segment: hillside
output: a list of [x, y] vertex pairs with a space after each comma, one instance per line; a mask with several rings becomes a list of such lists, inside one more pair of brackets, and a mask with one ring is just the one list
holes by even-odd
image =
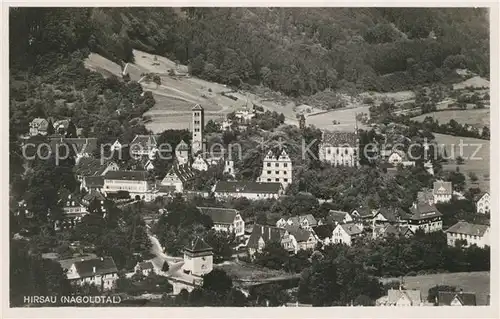
[[238, 87], [247, 84], [260, 84], [293, 97], [309, 95], [328, 89], [337, 89], [349, 91], [398, 91], [410, 89], [417, 85], [440, 81], [451, 82], [457, 81], [453, 68], [466, 68], [482, 76], [489, 76], [489, 36], [488, 15], [486, 9], [448, 8], [417, 9], [389, 8], [187, 8], [183, 9], [163, 8], [62, 8], [55, 10], [29, 9], [11, 10], [11, 30], [16, 30], [12, 54], [18, 59], [27, 54], [38, 54], [68, 52], [85, 47], [121, 65], [134, 60], [133, 48], [166, 57], [181, 64], [188, 65], [191, 74], [209, 80]]

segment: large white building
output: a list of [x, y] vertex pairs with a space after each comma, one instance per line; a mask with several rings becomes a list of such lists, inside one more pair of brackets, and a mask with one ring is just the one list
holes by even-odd
[[292, 162], [290, 158], [284, 149], [280, 150], [282, 151], [274, 152], [270, 149], [263, 161], [263, 165], [262, 172], [260, 176], [257, 181], [263, 183], [281, 183], [284, 189], [292, 183], [292, 177], [293, 171], [292, 166]]
[[357, 134], [352, 132], [336, 132], [324, 131], [321, 144], [319, 146], [319, 159], [320, 161], [329, 163], [335, 166], [342, 166], [357, 167], [359, 164], [359, 154], [358, 156], [359, 140]]
[[433, 185], [433, 189], [434, 203], [440, 203], [449, 202], [452, 198], [453, 193], [452, 184], [451, 182], [440, 181], [436, 181]]
[[466, 242], [465, 247], [469, 247], [474, 244], [481, 248], [490, 245], [489, 237], [490, 233], [490, 227], [487, 225], [472, 224], [464, 221], [460, 221], [445, 231], [447, 234], [447, 241], [449, 246], [454, 246], [457, 240], [465, 240]]
[[219, 181], [213, 188], [214, 195], [217, 199], [238, 198], [246, 198], [251, 200], [268, 199], [278, 199], [284, 192], [282, 184], [280, 183], [267, 182], [267, 183], [241, 181]]
[[234, 209], [225, 208], [217, 207], [198, 207], [201, 213], [210, 216], [213, 222], [213, 228], [217, 231], [221, 231], [229, 233], [234, 233], [236, 237], [240, 237], [244, 235], [245, 223], [238, 211]]
[[148, 175], [146, 171], [108, 171], [104, 177], [103, 192], [107, 195], [124, 191], [128, 192], [132, 198], [149, 200], [150, 195], [151, 195], [147, 177]]
[[[109, 290], [113, 288], [115, 283], [118, 278], [118, 270], [112, 257], [100, 257], [102, 258], [84, 259], [72, 262], [67, 271], [66, 275], [68, 280], [74, 285], [93, 284], [102, 290]], [[64, 269], [63, 265], [65, 261], [60, 261]]]

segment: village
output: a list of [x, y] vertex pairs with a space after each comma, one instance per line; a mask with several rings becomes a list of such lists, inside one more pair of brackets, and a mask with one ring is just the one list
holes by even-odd
[[[452, 225], [443, 226], [443, 213], [436, 208], [453, 200], [465, 200], [464, 192], [456, 190], [452, 182], [434, 178], [434, 168], [432, 159], [416, 162], [405, 149], [382, 149], [377, 154], [378, 164], [388, 176], [420, 166], [430, 176], [432, 187], [420, 189], [412, 204], [406, 209], [389, 206], [358, 205], [349, 210], [327, 209], [320, 216], [313, 212], [291, 216], [278, 216], [264, 221], [257, 215], [250, 217], [233, 208], [220, 204], [232, 200], [263, 201], [277, 202], [290, 195], [289, 189], [297, 177], [295, 166], [286, 145], [263, 147], [260, 172], [255, 180], [236, 179], [240, 159], [233, 158], [230, 150], [208, 148], [205, 130], [206, 125], [203, 107], [198, 104], [192, 107], [192, 120], [189, 139], [180, 139], [172, 152], [172, 164], [160, 180], [153, 173], [162, 147], [159, 134], [136, 134], [128, 146], [117, 138], [109, 148], [112, 154], [103, 159], [103, 148], [98, 149], [97, 138], [82, 137], [70, 119], [54, 121], [42, 118], [33, 119], [23, 142], [25, 149], [43, 149], [41, 141], [48, 141], [47, 149], [49, 153], [61, 154], [58, 148], [62, 145], [70, 145], [74, 151], [74, 176], [81, 186], [77, 192], [64, 195], [60, 200], [64, 214], [54, 222], [54, 231], [71, 231], [90, 215], [98, 214], [105, 221], [109, 204], [119, 207], [133, 206], [141, 202], [148, 205], [182, 199], [187, 202], [209, 200], [211, 204], [196, 207], [201, 214], [209, 217], [213, 231], [232, 235], [229, 259], [221, 264], [233, 263], [236, 268], [243, 262], [252, 263], [271, 245], [278, 244], [291, 256], [307, 252], [320, 252], [330, 245], [362, 245], [370, 241], [390, 241], [396, 238], [410, 238], [419, 233], [445, 233], [448, 247], [484, 247], [490, 246], [490, 226], [459, 220]], [[161, 217], [173, 213], [160, 207], [156, 213], [141, 216], [146, 223], [148, 237], [152, 244], [152, 258], [140, 261], [126, 274], [127, 278], [141, 276], [146, 277], [153, 273], [166, 278], [173, 288], [173, 296], [203, 286], [203, 278], [219, 267], [215, 260], [213, 249], [202, 237], [194, 235], [178, 256], [166, 255], [167, 250], [152, 229]], [[111, 256], [87, 253], [64, 259], [49, 253], [46, 258], [56, 259], [66, 271], [67, 279], [74, 285], [93, 284], [103, 291], [113, 291], [119, 278], [119, 270]], [[322, 131], [317, 153], [319, 162], [334, 168], [345, 167], [356, 169], [361, 166], [361, 154], [360, 135], [357, 128], [352, 132]], [[475, 291], [439, 291], [434, 302], [426, 302], [420, 289], [407, 289], [401, 282], [399, 288], [390, 290], [376, 301], [378, 306], [460, 305], [464, 306], [477, 305]], [[256, 108], [245, 108], [230, 115], [219, 126], [220, 132], [246, 131], [253, 118], [260, 115]], [[473, 197], [474, 215], [489, 216], [491, 204], [489, 192], [476, 192]], [[202, 174], [219, 169], [218, 176], [205, 190], [193, 189], [192, 181]], [[16, 216], [28, 219], [34, 216], [21, 200]], [[114, 155], [123, 152], [129, 152], [134, 164], [123, 165], [123, 159]], [[306, 117], [303, 113], [298, 119], [300, 132], [307, 129]], [[253, 279], [253, 284], [273, 282], [271, 278]], [[297, 275], [286, 275], [283, 280], [297, 280]], [[87, 251], [75, 243], [74, 251]], [[239, 288], [248, 296], [248, 285]], [[328, 204], [329, 200], [320, 198], [320, 203]], [[430, 145], [424, 142], [423, 149], [429, 149]], [[287, 305], [300, 305], [298, 300]]]

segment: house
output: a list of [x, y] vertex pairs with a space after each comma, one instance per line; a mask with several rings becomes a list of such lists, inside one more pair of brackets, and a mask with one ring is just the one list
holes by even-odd
[[79, 162], [75, 164], [73, 170], [76, 176], [78, 181], [83, 181], [83, 178], [89, 176], [103, 176], [109, 171], [115, 171], [119, 170], [118, 164], [113, 161], [105, 161], [91, 157], [85, 157], [81, 158]]
[[430, 175], [434, 175], [434, 168], [433, 163], [429, 160], [424, 163], [424, 168]]
[[247, 108], [242, 108], [244, 109], [237, 110], [234, 115], [238, 119], [240, 123], [245, 124], [246, 124], [250, 123], [251, 119], [255, 117], [255, 112], [253, 109], [251, 110]]
[[148, 173], [145, 171], [108, 171], [104, 177], [103, 193], [107, 196], [110, 194], [121, 192], [128, 192], [132, 198], [134, 198], [137, 200], [141, 199], [150, 200], [149, 196], [149, 192]]
[[400, 150], [392, 150], [392, 152], [391, 153], [387, 159], [387, 163], [393, 166], [403, 165], [405, 167], [410, 167], [415, 166], [415, 161], [408, 160], [408, 157], [406, 153]]
[[314, 249], [318, 242], [312, 231], [303, 229], [299, 227], [293, 226], [287, 226], [281, 240], [281, 244], [285, 249], [291, 253], [296, 254], [299, 250], [303, 250]]
[[393, 289], [392, 288], [388, 290], [388, 295], [378, 299], [376, 303], [377, 306], [422, 306], [424, 305], [421, 294], [420, 290]]
[[113, 151], [120, 151], [125, 145], [124, 146], [124, 141], [119, 138], [112, 144], [111, 149]]
[[180, 165], [187, 165], [189, 162], [189, 145], [183, 140], [181, 140], [177, 146], [176, 145], [175, 154], [177, 162]]
[[154, 266], [152, 262], [150, 261], [147, 261], [143, 262], [138, 262], [134, 268], [134, 272], [136, 273], [139, 272], [143, 274], [144, 276], [148, 276], [150, 273], [154, 272]]
[[194, 174], [188, 164], [182, 165], [176, 164], [174, 163], [160, 183], [162, 187], [163, 186], [171, 186], [175, 187], [175, 191], [179, 193], [183, 192], [187, 182], [193, 178]]
[[337, 224], [333, 231], [332, 236], [332, 243], [339, 244], [345, 244], [349, 246], [358, 239], [362, 236], [362, 229], [355, 225], [351, 223], [347, 224]]
[[405, 237], [407, 238], [413, 236], [414, 234], [411, 229], [407, 226], [402, 226], [389, 224], [385, 225], [381, 224], [383, 225], [377, 225], [372, 231], [372, 238], [375, 239], [383, 238], [400, 237]]
[[400, 208], [382, 208], [377, 211], [373, 217], [372, 222], [372, 230], [375, 226], [383, 224], [384, 225], [388, 224], [399, 225], [403, 225], [407, 223], [406, 220], [409, 216], [405, 211]]
[[29, 132], [30, 136], [42, 135], [44, 136], [48, 134], [49, 130], [49, 121], [43, 118], [35, 118], [30, 122], [29, 127]]
[[262, 252], [266, 244], [273, 242], [281, 244], [281, 241], [286, 231], [285, 229], [271, 226], [263, 225], [254, 225], [252, 232], [247, 243], [248, 252], [252, 256], [257, 252]]
[[287, 186], [292, 183], [292, 177], [293, 171], [292, 166], [292, 162], [290, 158], [284, 149], [275, 151], [269, 150], [266, 156], [263, 161], [263, 165], [262, 172], [260, 176], [257, 180], [257, 182], [266, 183], [281, 183], [284, 190]]
[[330, 210], [325, 218], [324, 224], [328, 224], [333, 225], [344, 224], [348, 223], [353, 222], [353, 218], [351, 217], [349, 213], [341, 211], [331, 210]]
[[487, 192], [486, 192], [478, 194], [475, 198], [475, 200], [476, 212], [480, 214], [489, 214], [490, 212], [491, 205], [490, 204], [490, 194]]
[[282, 218], [276, 223], [276, 227], [284, 228], [288, 226], [300, 227], [304, 229], [311, 230], [313, 226], [314, 227], [318, 225], [318, 223], [312, 214], [308, 214], [304, 215], [296, 216], [290, 218], [286, 220]]
[[104, 184], [104, 176], [85, 176], [87, 177], [83, 177], [80, 187], [81, 190], [85, 190], [89, 192], [92, 190], [95, 190], [100, 192], [103, 190]]
[[200, 171], [207, 171], [210, 165], [209, 164], [205, 159], [202, 154], [198, 154], [193, 163], [191, 167], [192, 169]]
[[100, 211], [100, 212], [104, 213], [106, 210], [104, 206], [105, 198], [99, 191], [92, 189], [82, 198], [81, 202], [84, 207], [90, 212], [96, 210]]
[[485, 225], [473, 224], [463, 221], [459, 221], [454, 225], [449, 228], [445, 231], [447, 235], [447, 241], [449, 246], [454, 246], [457, 240], [465, 240], [464, 245], [466, 248], [474, 244], [482, 248], [490, 245], [489, 239], [490, 231], [490, 226]]
[[151, 159], [155, 159], [154, 158], [158, 149], [158, 143], [157, 141], [158, 135], [154, 135], [136, 135], [130, 144], [130, 154], [134, 157], [138, 157], [147, 156]]
[[224, 168], [223, 173], [231, 175], [233, 177], [235, 176], [234, 163], [234, 161], [230, 160], [225, 160], [224, 163]]
[[415, 202], [410, 209], [410, 215], [408, 215], [404, 218], [407, 222], [407, 225], [411, 230], [414, 234], [418, 229], [422, 229], [426, 233], [430, 232], [441, 231], [442, 229], [442, 215], [432, 203], [432, 205], [427, 202]]
[[359, 207], [354, 209], [350, 212], [350, 216], [354, 219], [353, 220], [364, 225], [365, 226], [369, 226], [372, 224], [372, 220], [374, 216], [377, 212], [377, 210], [368, 208], [368, 207], [361, 206]]
[[64, 119], [53, 122], [53, 126], [54, 130], [55, 134], [56, 134], [67, 137], [76, 137], [76, 127], [72, 121], [71, 119]]
[[212, 271], [213, 267], [213, 250], [202, 238], [196, 237], [188, 246], [184, 248], [184, 263], [182, 266], [182, 270], [186, 273], [196, 276], [202, 276]]
[[439, 203], [448, 202], [451, 200], [453, 193], [452, 184], [451, 182], [437, 181], [433, 183], [433, 189], [434, 203]]
[[312, 228], [313, 231], [317, 238], [318, 242], [320, 242], [325, 245], [327, 245], [331, 244], [332, 235], [334, 230], [335, 226], [326, 224], [324, 225], [319, 225], [315, 227]]
[[68, 280], [73, 284], [78, 285], [82, 285], [85, 283], [94, 284], [102, 290], [108, 290], [112, 289], [118, 277], [118, 270], [112, 257], [100, 257], [102, 258], [84, 259], [79, 261], [75, 261], [69, 268], [66, 274]]
[[352, 132], [337, 132], [323, 131], [322, 143], [319, 146], [319, 157], [320, 161], [329, 163], [335, 166], [342, 166], [357, 167], [359, 163], [358, 149], [359, 147], [359, 140], [357, 134]]
[[437, 298], [437, 304], [440, 306], [475, 306], [477, 305], [476, 301], [476, 297], [475, 293], [467, 293], [461, 292], [439, 291]]
[[242, 198], [244, 197], [253, 200], [260, 199], [273, 198], [275, 199], [280, 197], [284, 193], [282, 183], [266, 183], [246, 181], [219, 181], [213, 188], [214, 196], [219, 199], [224, 198]]
[[54, 226], [55, 230], [67, 229], [71, 229], [80, 222], [81, 222], [82, 218], [88, 214], [88, 212], [86, 208], [73, 194], [69, 194], [65, 201], [61, 200], [59, 201], [63, 201], [63, 205], [64, 219], [56, 221]]
[[234, 233], [236, 237], [240, 237], [244, 235], [245, 223], [241, 216], [237, 210], [233, 209], [214, 207], [197, 207], [202, 214], [209, 215], [213, 222], [213, 228], [217, 231], [224, 231], [230, 233]]

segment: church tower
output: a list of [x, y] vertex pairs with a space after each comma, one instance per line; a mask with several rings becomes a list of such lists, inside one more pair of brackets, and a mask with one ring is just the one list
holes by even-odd
[[192, 109], [193, 114], [192, 133], [192, 153], [193, 157], [198, 152], [203, 150], [203, 143], [204, 139], [203, 135], [204, 125], [204, 109], [197, 103]]
[[306, 126], [306, 120], [304, 114], [301, 114], [299, 120], [299, 126], [300, 130], [304, 130]]
[[188, 246], [184, 248], [184, 265], [182, 266], [182, 270], [193, 275], [198, 276], [202, 276], [212, 271], [213, 267], [213, 250], [201, 237], [196, 237]]

